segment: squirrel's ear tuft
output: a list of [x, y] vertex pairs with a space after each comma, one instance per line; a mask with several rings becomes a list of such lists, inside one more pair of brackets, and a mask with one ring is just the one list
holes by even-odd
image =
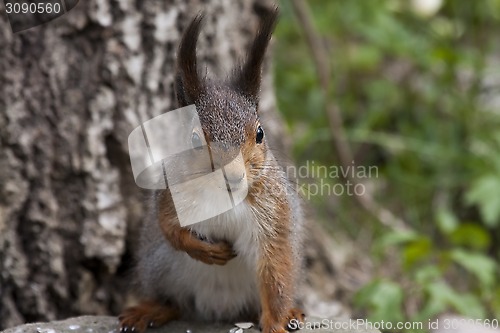
[[175, 89], [178, 102], [180, 107], [189, 105], [195, 102], [203, 91], [203, 86], [200, 81], [197, 68], [196, 51], [196, 46], [203, 19], [203, 14], [198, 14], [192, 21], [183, 35], [180, 43], [177, 55], [177, 64], [175, 80]]
[[262, 15], [259, 29], [244, 64], [236, 70], [233, 83], [240, 92], [258, 102], [258, 99], [261, 81], [261, 76], [262, 66], [266, 50], [268, 45], [278, 17], [278, 7], [268, 11]]

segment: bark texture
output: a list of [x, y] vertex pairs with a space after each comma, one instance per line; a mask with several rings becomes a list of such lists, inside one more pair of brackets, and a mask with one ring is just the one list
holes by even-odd
[[[81, 314], [117, 314], [130, 295], [127, 285], [132, 252], [143, 210], [141, 192], [134, 182], [128, 157], [127, 138], [130, 132], [144, 121], [174, 108], [174, 93], [172, 87], [175, 54], [180, 34], [195, 14], [204, 10], [206, 19], [198, 46], [200, 63], [207, 66], [208, 75], [222, 76], [243, 56], [257, 26], [259, 12], [273, 5], [271, 1], [246, 0], [182, 1], [84, 0], [67, 14], [54, 21], [16, 34], [12, 33], [2, 7], [0, 18], [0, 306], [0, 329], [27, 322], [50, 320]], [[281, 122], [275, 108], [269, 65], [267, 65], [262, 91], [261, 107], [267, 132], [281, 149], [284, 143]]]

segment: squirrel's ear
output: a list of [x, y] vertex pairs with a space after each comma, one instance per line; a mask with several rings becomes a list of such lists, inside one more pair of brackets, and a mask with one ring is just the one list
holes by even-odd
[[203, 18], [203, 14], [198, 14], [192, 21], [183, 35], [180, 43], [177, 55], [177, 64], [175, 80], [175, 90], [179, 106], [186, 106], [194, 103], [203, 91], [203, 87], [200, 81], [197, 68], [196, 51], [196, 46]]
[[262, 15], [259, 29], [244, 64], [236, 70], [233, 83], [240, 92], [257, 101], [260, 89], [262, 65], [267, 47], [268, 45], [278, 17], [278, 8], [274, 8], [273, 10], [266, 11], [266, 13]]

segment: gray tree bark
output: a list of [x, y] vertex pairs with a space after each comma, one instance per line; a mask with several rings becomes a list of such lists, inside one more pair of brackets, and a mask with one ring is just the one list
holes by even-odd
[[[208, 75], [221, 76], [228, 72], [237, 59], [242, 58], [257, 26], [259, 12], [272, 5], [271, 1], [250, 0], [182, 1], [83, 0], [67, 14], [54, 21], [16, 34], [12, 34], [2, 7], [0, 20], [0, 329], [31, 321], [51, 320], [79, 314], [117, 314], [130, 296], [128, 281], [138, 226], [143, 215], [142, 194], [134, 182], [128, 157], [127, 138], [129, 133], [143, 122], [174, 108], [174, 93], [172, 87], [175, 54], [180, 34], [194, 15], [203, 10], [207, 16], [198, 46], [200, 63], [206, 65]], [[262, 92], [261, 107], [268, 131], [277, 145], [283, 147], [284, 138], [281, 120], [276, 112], [269, 66], [267, 64]]]

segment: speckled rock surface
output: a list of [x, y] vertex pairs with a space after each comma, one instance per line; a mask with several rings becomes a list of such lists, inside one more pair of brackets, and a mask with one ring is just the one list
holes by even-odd
[[[116, 317], [94, 316], [84, 316], [80, 317], [71, 318], [61, 321], [42, 323], [27, 324], [8, 329], [1, 333], [114, 333], [118, 333]], [[148, 333], [235, 333], [261, 333], [255, 326], [247, 329], [242, 328], [229, 324], [196, 323], [181, 321], [176, 321], [158, 329], [150, 329]], [[344, 322], [333, 319], [328, 319], [310, 318], [305, 325], [304, 329], [296, 332], [347, 333], [379, 333], [379, 330], [370, 330], [349, 327], [349, 322]], [[308, 329], [313, 327], [315, 329]]]
[[56, 321], [44, 323], [37, 323], [27, 324], [8, 329], [1, 333], [59, 333], [65, 332], [80, 333], [102, 333], [117, 332], [116, 327], [118, 322], [116, 317], [102, 316], [83, 316], [81, 317], [70, 318], [62, 321]]

